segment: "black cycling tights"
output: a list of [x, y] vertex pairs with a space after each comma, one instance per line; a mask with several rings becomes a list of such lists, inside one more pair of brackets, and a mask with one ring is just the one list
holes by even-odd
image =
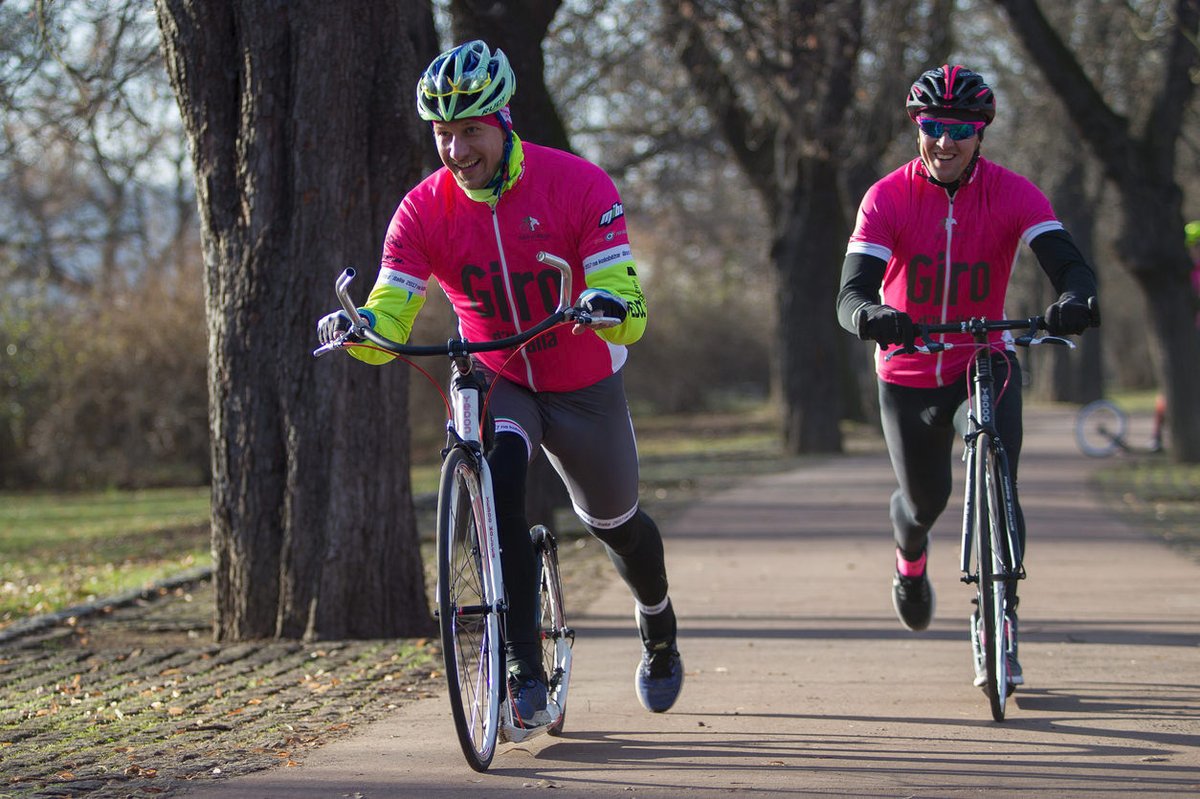
[[[639, 508], [631, 518], [611, 529], [601, 529], [585, 525], [591, 534], [605, 544], [608, 555], [619, 574], [631, 590], [637, 602], [646, 607], [655, 607], [667, 598], [668, 590], [663, 543], [660, 532], [651, 517]], [[675, 614], [668, 604], [665, 610], [649, 616], [638, 613], [639, 631], [645, 641], [674, 641], [676, 630]]]
[[[525, 499], [528, 449], [522, 436], [501, 432], [487, 457], [492, 476], [500, 543], [502, 567], [509, 603], [506, 631], [506, 648], [510, 670], [523, 677], [536, 675], [540, 656], [540, 644], [536, 627], [538, 596], [534, 589], [537, 565], [525, 510]], [[658, 605], [668, 596], [663, 543], [658, 528], [650, 517], [639, 509], [630, 519], [612, 529], [586, 528], [604, 544], [610, 558], [638, 601], [647, 606]], [[648, 631], [654, 640], [674, 637], [674, 613], [659, 614], [664, 629]]]
[[537, 564], [525, 510], [525, 499], [527, 464], [527, 448], [523, 438], [514, 434], [502, 433], [496, 436], [495, 444], [487, 456], [492, 478], [501, 553], [501, 564], [508, 600], [505, 634], [506, 650], [510, 671], [516, 671], [522, 679], [540, 675], [540, 644], [537, 627], [538, 598], [535, 586]]
[[[948, 503], [952, 488], [952, 468], [961, 468], [952, 456], [954, 441], [964, 431], [969, 405], [967, 401], [968, 380], [965, 375], [953, 384], [931, 389], [913, 388], [878, 382], [882, 426], [899, 487], [891, 499], [891, 518], [896, 543], [908, 558], [916, 559], [925, 548], [929, 531]], [[997, 354], [992, 357], [995, 385], [994, 394], [1000, 395], [993, 418], [1006, 450], [1013, 484], [1021, 548], [1025, 551], [1024, 520], [1016, 494], [1018, 467], [1023, 437], [1021, 383], [1021, 369], [1014, 357]]]

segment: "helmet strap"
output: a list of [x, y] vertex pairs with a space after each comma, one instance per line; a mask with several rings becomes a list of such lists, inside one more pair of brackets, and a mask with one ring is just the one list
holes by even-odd
[[924, 156], [921, 157], [925, 179], [932, 184], [944, 189], [952, 196], [964, 183], [968, 182], [976, 166], [981, 154], [981, 148], [978, 143], [968, 164], [960, 175], [954, 181], [944, 182], [936, 179], [924, 160]]

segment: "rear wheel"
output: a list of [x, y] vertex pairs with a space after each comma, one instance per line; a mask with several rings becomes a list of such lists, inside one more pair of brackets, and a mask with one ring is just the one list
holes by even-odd
[[540, 567], [539, 590], [539, 633], [541, 642], [543, 666], [548, 682], [548, 705], [557, 705], [558, 717], [548, 730], [550, 735], [561, 735], [565, 720], [566, 704], [571, 668], [571, 652], [575, 633], [566, 624], [562, 584], [559, 569], [556, 540], [545, 526], [537, 525], [530, 531]]
[[1084, 406], [1078, 413], [1075, 433], [1078, 446], [1083, 453], [1091, 457], [1109, 457], [1123, 446], [1127, 432], [1128, 416], [1110, 400], [1096, 400]]
[[446, 678], [448, 682], [452, 714], [461, 748], [470, 766], [477, 771], [485, 771], [495, 755], [503, 690], [501, 675], [503, 657], [498, 610], [494, 603], [495, 585], [492, 575], [497, 567], [487, 547], [479, 473], [473, 456], [459, 447], [450, 451], [443, 464], [439, 494], [437, 532], [438, 562], [437, 603]]

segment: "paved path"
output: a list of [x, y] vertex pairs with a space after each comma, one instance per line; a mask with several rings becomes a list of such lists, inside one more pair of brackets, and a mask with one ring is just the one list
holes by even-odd
[[1034, 795], [1044, 797], [1200, 795], [1200, 567], [1096, 507], [1083, 482], [1098, 463], [1079, 457], [1070, 437], [1070, 410], [1028, 409], [1021, 492], [1031, 536], [1028, 579], [1022, 589], [1022, 661], [1027, 679], [1002, 725], [992, 722], [985, 697], [973, 686], [967, 632], [971, 590], [957, 581], [957, 498], [935, 530], [930, 563], [939, 605], [931, 629], [915, 634], [900, 628], [890, 605], [891, 552], [885, 511], [894, 480], [884, 455], [845, 457], [746, 484], [718, 495], [672, 521], [665, 532], [687, 676], [682, 698], [669, 714], [646, 714], [631, 689], [638, 649], [629, 597], [617, 583], [602, 592], [575, 623], [578, 636], [566, 736], [502, 749], [486, 776], [471, 772], [460, 756], [445, 699], [417, 701], [387, 720], [307, 755], [303, 765], [196, 787], [195, 796], [275, 799], [516, 796], [549, 788], [556, 797], [723, 797], [730, 793], [763, 796], [945, 797]]

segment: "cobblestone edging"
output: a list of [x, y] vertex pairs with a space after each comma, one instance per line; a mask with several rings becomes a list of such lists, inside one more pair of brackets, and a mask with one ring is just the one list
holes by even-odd
[[[135, 796], [180, 796], [197, 781], [218, 780], [275, 767], [301, 766], [308, 751], [385, 716], [407, 701], [443, 693], [444, 685], [437, 641], [422, 639], [315, 642], [267, 640], [223, 645], [212, 642], [213, 590], [209, 577], [196, 570], [153, 587], [28, 620], [0, 637], [0, 799], [67, 797], [114, 799]], [[615, 578], [602, 546], [585, 537], [561, 542], [569, 613], [582, 612], [599, 586]]]
[[192, 780], [222, 779], [267, 768], [302, 764], [306, 751], [392, 711], [398, 704], [440, 690], [438, 649], [429, 640], [345, 641], [308, 644], [292, 641], [262, 641], [225, 645], [212, 642], [212, 587], [207, 581], [189, 582], [179, 576], [175, 589], [160, 585], [159, 601], [146, 601], [146, 592], [82, 606], [82, 614], [51, 614], [0, 642], [0, 798], [178, 796]]
[[107, 598], [102, 598], [60, 610], [21, 619], [0, 630], [0, 645], [21, 637], [62, 623], [74, 618], [84, 618], [113, 609], [130, 605], [141, 600], [149, 600], [183, 587], [211, 579], [212, 567], [198, 567], [180, 573], [146, 587], [127, 591]]

